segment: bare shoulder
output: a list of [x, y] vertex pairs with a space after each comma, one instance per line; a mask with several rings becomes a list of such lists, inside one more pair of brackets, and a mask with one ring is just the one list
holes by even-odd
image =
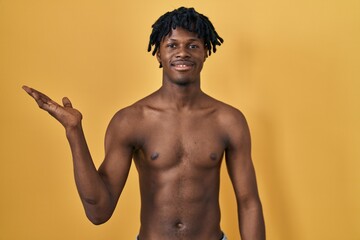
[[247, 141], [250, 137], [249, 128], [245, 117], [243, 113], [238, 109], [232, 106], [217, 100], [216, 101], [217, 117], [219, 124], [225, 135], [227, 140], [228, 144], [233, 145], [239, 144], [239, 140], [241, 142]]
[[230, 105], [214, 99], [216, 108], [218, 113], [218, 118], [222, 125], [223, 124], [229, 126], [236, 127], [236, 126], [240, 127], [244, 125], [244, 124], [247, 125], [245, 116], [244, 115], [240, 110]]
[[140, 100], [139, 100], [131, 105], [119, 110], [120, 111], [116, 112], [113, 118], [110, 123], [110, 125], [113, 121], [115, 124], [125, 124], [129, 127], [135, 125], [140, 121], [144, 120], [144, 111], [153, 100], [152, 101], [154, 93], [150, 95]]
[[113, 137], [125, 143], [132, 145], [132, 146], [137, 145], [138, 126], [144, 121], [144, 107], [145, 103], [140, 101], [139, 101], [116, 112], [112, 118], [108, 126], [106, 134], [107, 137]]
[[141, 116], [141, 106], [137, 105], [138, 104], [134, 104], [121, 109], [115, 113], [110, 123], [111, 124], [124, 124], [128, 125], [128, 124], [132, 125], [134, 121], [138, 120]]

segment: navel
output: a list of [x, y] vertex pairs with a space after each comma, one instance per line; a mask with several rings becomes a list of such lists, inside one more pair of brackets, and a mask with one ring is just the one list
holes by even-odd
[[152, 154], [150, 158], [152, 159], [150, 160], [155, 160], [159, 157], [159, 153], [155, 152], [153, 153]]
[[175, 226], [177, 229], [181, 229], [185, 226], [184, 225], [183, 223], [179, 221], [180, 222], [176, 222]]

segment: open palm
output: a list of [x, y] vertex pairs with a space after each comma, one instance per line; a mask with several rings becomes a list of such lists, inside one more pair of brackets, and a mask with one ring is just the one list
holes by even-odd
[[78, 126], [81, 123], [82, 115], [79, 111], [73, 108], [71, 103], [69, 99], [65, 96], [62, 100], [63, 106], [54, 101], [44, 94], [34, 89], [27, 86], [23, 86], [23, 88], [37, 103], [40, 108], [48, 112], [52, 116], [56, 119], [66, 128], [70, 128]]

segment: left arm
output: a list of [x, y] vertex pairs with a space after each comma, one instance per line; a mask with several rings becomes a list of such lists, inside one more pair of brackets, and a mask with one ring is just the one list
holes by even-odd
[[226, 163], [229, 175], [233, 185], [236, 197], [238, 210], [239, 227], [242, 240], [265, 240], [265, 227], [261, 203], [258, 192], [254, 167], [251, 158], [251, 143], [249, 129], [244, 116], [238, 111], [226, 122], [231, 126], [227, 129], [231, 129], [228, 135], [228, 146], [226, 150]]

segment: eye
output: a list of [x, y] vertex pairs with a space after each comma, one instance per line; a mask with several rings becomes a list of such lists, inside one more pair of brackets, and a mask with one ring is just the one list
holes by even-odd
[[170, 43], [165, 46], [168, 48], [174, 48], [177, 46], [173, 43]]
[[195, 44], [190, 44], [189, 47], [190, 49], [194, 49], [199, 48], [199, 46]]

